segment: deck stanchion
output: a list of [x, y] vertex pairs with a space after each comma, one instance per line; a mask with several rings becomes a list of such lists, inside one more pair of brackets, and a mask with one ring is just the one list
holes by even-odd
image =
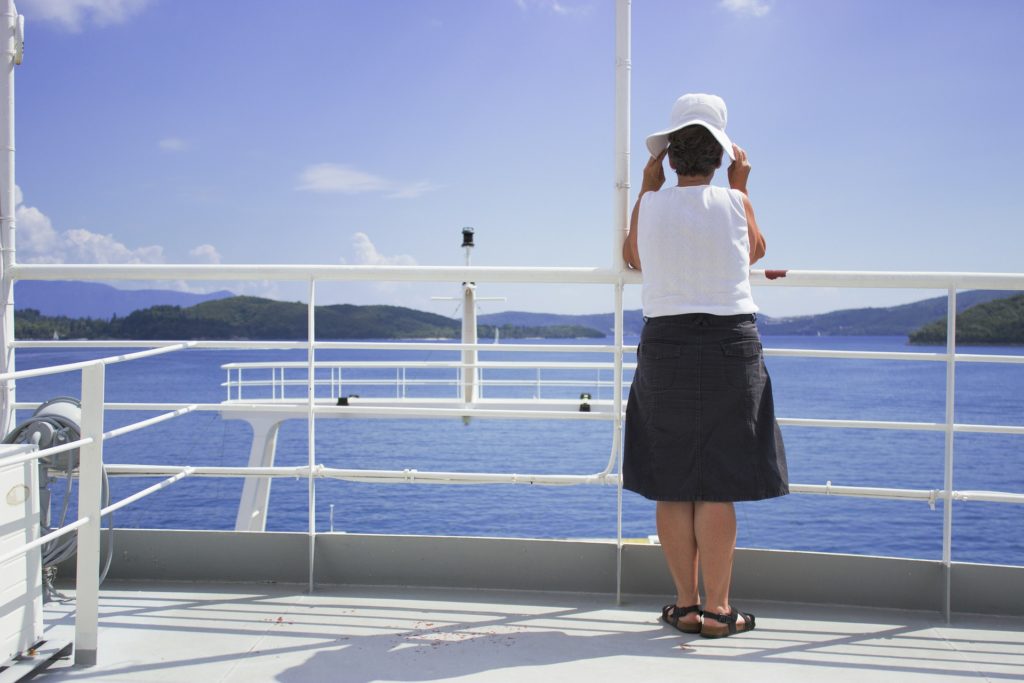
[[951, 619], [951, 584], [952, 562], [951, 554], [952, 538], [953, 470], [953, 458], [955, 413], [955, 371], [957, 290], [955, 286], [948, 289], [946, 338], [947, 343], [945, 426], [943, 516], [943, 540], [942, 561], [944, 569], [944, 588], [943, 611], [948, 624]]
[[88, 518], [88, 522], [77, 532], [76, 614], [75, 621], [75, 661], [76, 665], [91, 666], [96, 664], [98, 641], [98, 593], [99, 589], [103, 426], [105, 391], [105, 366], [99, 362], [82, 369], [82, 436], [93, 440], [80, 448], [78, 495], [78, 519]]
[[309, 284], [308, 323], [308, 356], [307, 389], [308, 412], [307, 416], [308, 432], [308, 522], [309, 544], [309, 568], [308, 587], [311, 594], [314, 589], [314, 570], [316, 527], [315, 518], [315, 482], [314, 477], [315, 455], [315, 306], [316, 280], [310, 277]]
[[617, 511], [616, 552], [616, 603], [621, 605], [623, 535], [622, 530], [623, 509], [622, 462], [622, 442], [623, 424], [622, 415], [623, 355], [622, 346], [624, 333], [623, 294], [623, 283], [618, 283], [615, 289], [615, 319], [614, 324], [616, 349], [614, 361], [615, 365], [615, 381], [613, 387], [613, 409], [614, 413], [613, 432], [613, 450], [612, 455], [617, 461], [616, 501]]

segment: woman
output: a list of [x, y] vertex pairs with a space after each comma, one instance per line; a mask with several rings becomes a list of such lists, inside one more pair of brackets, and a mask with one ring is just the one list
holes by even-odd
[[[681, 631], [715, 639], [754, 629], [754, 615], [737, 611], [728, 601], [736, 533], [735, 501], [764, 499], [788, 494], [788, 479], [784, 448], [775, 417], [770, 381], [765, 368], [749, 280], [749, 267], [766, 253], [746, 190], [750, 168], [745, 152], [730, 141], [725, 132], [727, 113], [724, 101], [713, 95], [687, 94], [673, 106], [670, 127], [646, 138], [651, 153], [622, 253], [630, 267], [643, 270], [643, 308], [646, 321], [638, 351], [638, 366], [628, 398], [623, 476], [625, 487], [657, 502], [656, 516], [659, 538], [677, 591], [676, 602], [664, 607], [661, 618]], [[710, 185], [724, 152], [732, 161], [728, 169], [729, 189]], [[679, 180], [675, 186], [662, 189], [665, 179], [662, 161], [667, 157]], [[705, 596], [703, 607], [698, 592], [698, 563], [702, 571]]]

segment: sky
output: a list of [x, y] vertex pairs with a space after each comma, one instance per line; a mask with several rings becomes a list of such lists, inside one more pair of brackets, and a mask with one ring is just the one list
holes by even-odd
[[[24, 63], [16, 69], [18, 262], [249, 263], [462, 265], [461, 227], [476, 230], [473, 266], [611, 266], [614, 228], [615, 16], [613, 0], [220, 0], [18, 0], [27, 25]], [[729, 104], [728, 133], [751, 157], [750, 195], [769, 249], [757, 267], [787, 269], [1016, 272], [1024, 245], [1022, 174], [1024, 103], [1019, 32], [1024, 23], [1024, 3], [1017, 0], [635, 0], [632, 4], [631, 204], [647, 158], [644, 137], [665, 127], [673, 101], [684, 92], [716, 92]], [[917, 300], [938, 292], [758, 287], [754, 295], [765, 315], [783, 316]], [[611, 311], [610, 287], [481, 285], [480, 295], [508, 298], [482, 304], [482, 313], [510, 310], [586, 313]], [[388, 303], [453, 315], [455, 304], [429, 298], [458, 294], [458, 284], [338, 283], [319, 288], [319, 303]], [[288, 300], [304, 300], [306, 286], [296, 283], [164, 283], [159, 286], [196, 290], [219, 289]], [[630, 286], [625, 306], [639, 308], [639, 287]]]

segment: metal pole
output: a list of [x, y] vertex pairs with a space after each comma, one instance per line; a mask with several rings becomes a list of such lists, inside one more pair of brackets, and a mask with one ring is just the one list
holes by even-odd
[[[631, 64], [631, 0], [616, 0], [616, 40], [615, 171], [616, 175], [615, 184], [616, 195], [612, 235], [612, 269], [621, 272], [626, 268], [622, 255], [622, 246], [628, 231], [629, 211], [630, 116]], [[616, 560], [616, 602], [621, 605], [622, 569], [622, 508], [621, 445], [623, 313], [623, 286], [621, 279], [615, 286], [615, 371], [613, 394], [613, 409], [615, 417], [613, 429], [613, 447], [611, 458], [618, 458]]]
[[613, 450], [612, 455], [617, 461], [616, 506], [617, 504], [616, 561], [616, 602], [621, 605], [623, 535], [622, 530], [623, 509], [622, 460], [622, 391], [623, 387], [622, 366], [624, 326], [623, 301], [623, 286], [620, 282], [615, 288], [615, 341], [616, 345], [613, 396], [614, 421], [613, 426]]
[[947, 314], [947, 344], [945, 430], [943, 517], [943, 540], [942, 561], [944, 569], [944, 614], [948, 624], [951, 619], [951, 568], [953, 481], [953, 467], [955, 388], [956, 319], [957, 309], [956, 303], [957, 291], [956, 287], [950, 287], [948, 291]]
[[89, 520], [78, 532], [75, 634], [75, 665], [91, 666], [96, 664], [98, 641], [98, 601], [100, 557], [101, 502], [105, 384], [105, 365], [98, 363], [82, 370], [82, 436], [92, 439], [91, 443], [82, 446], [80, 450], [80, 470], [78, 486], [78, 516]]
[[309, 568], [308, 587], [311, 594], [314, 589], [314, 569], [316, 532], [315, 511], [315, 481], [314, 477], [315, 453], [315, 320], [315, 306], [316, 280], [311, 278], [309, 282], [308, 327], [308, 372], [307, 387], [308, 409], [307, 419], [308, 429], [308, 504]]
[[621, 271], [626, 267], [622, 257], [622, 246], [629, 226], [629, 200], [630, 130], [631, 47], [631, 0], [616, 0], [616, 63], [615, 148], [615, 186], [616, 194], [612, 235], [612, 270]]
[[[0, 326], [0, 339], [2, 347], [0, 351], [0, 374], [15, 371], [14, 340], [14, 279], [11, 268], [15, 265], [16, 194], [15, 173], [15, 124], [14, 69], [21, 60], [21, 19], [17, 14], [13, 0], [3, 0], [3, 22], [0, 28], [3, 32], [5, 52], [0, 83], [0, 100], [3, 104], [3, 122], [0, 127], [0, 206], [0, 304], [2, 319]], [[15, 425], [15, 380], [4, 382], [0, 395], [0, 434], [8, 434]]]

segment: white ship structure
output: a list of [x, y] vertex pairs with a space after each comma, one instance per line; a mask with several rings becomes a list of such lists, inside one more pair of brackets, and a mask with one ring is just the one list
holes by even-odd
[[[792, 493], [912, 501], [940, 508], [943, 522], [941, 560], [738, 549], [733, 597], [746, 608], [764, 604], [756, 632], [714, 643], [693, 642], [657, 623], [658, 610], [673, 588], [657, 545], [622, 538], [620, 472], [624, 400], [636, 353], [623, 339], [623, 291], [639, 284], [638, 274], [623, 268], [618, 248], [628, 222], [630, 2], [617, 0], [615, 212], [609, 236], [610, 264], [580, 268], [456, 266], [28, 264], [17, 262], [15, 249], [14, 74], [22, 58], [23, 22], [12, 0], [2, 0], [4, 59], [1, 82], [0, 173], [3, 308], [0, 413], [8, 443], [0, 447], [1, 532], [0, 681], [27, 678], [45, 666], [52, 680], [475, 680], [676, 680], [684, 675], [775, 680], [1019, 680], [1024, 678], [1024, 567], [953, 562], [954, 514], [961, 505], [1024, 505], [1021, 492], [957, 490], [954, 480], [954, 435], [973, 432], [1024, 436], [1024, 426], [955, 423], [956, 368], [966, 363], [1020, 364], [1022, 356], [960, 353], [955, 346], [957, 291], [967, 289], [1024, 290], [1022, 274], [798, 271], [752, 273], [756, 287], [912, 288], [937, 290], [949, 296], [946, 350], [908, 353], [774, 349], [771, 356], [936, 363], [945, 365], [945, 419], [939, 423], [782, 417], [783, 426], [828, 430], [857, 429], [932, 432], [944, 434], [943, 487], [938, 490], [842, 486], [824, 482], [793, 482]], [[13, 285], [18, 280], [298, 281], [308, 285], [308, 339], [298, 342], [17, 340], [13, 331]], [[327, 478], [381, 487], [390, 483], [615, 487], [619, 522], [604, 539], [570, 540], [338, 534], [315, 525], [317, 482]], [[570, 420], [612, 425], [606, 465], [598, 471], [553, 473], [329, 468], [317, 451], [316, 426], [326, 420], [379, 419]], [[318, 340], [313, 312], [320, 284], [356, 281], [442, 282], [462, 287], [463, 337], [458, 343], [430, 343], [430, 349], [459, 352], [459, 361], [323, 361], [318, 355], [337, 348], [421, 352], [425, 342], [339, 342]], [[500, 343], [502, 353], [531, 355], [521, 362], [480, 360], [489, 346], [476, 338], [476, 286], [506, 283], [589, 286], [614, 307], [615, 335], [610, 344]], [[196, 411], [249, 422], [254, 436], [248, 462], [231, 466], [103, 464], [104, 443]], [[110, 534], [102, 529], [105, 515], [195, 476], [244, 478], [234, 531], [118, 529], [105, 582], [100, 581]], [[216, 403], [114, 403], [105, 398], [107, 367], [195, 349], [235, 349], [241, 360], [225, 365], [224, 400]], [[308, 528], [303, 532], [266, 532], [269, 485], [280, 476], [308, 482]], [[71, 522], [42, 536], [40, 526], [48, 506], [42, 476], [62, 465], [78, 478], [78, 509]], [[22, 403], [15, 392], [18, 380], [58, 373], [81, 376], [81, 402]], [[104, 358], [29, 370], [16, 369], [19, 349], [118, 348]], [[61, 575], [73, 577], [73, 603], [43, 602], [46, 551], [71, 540], [75, 556], [62, 558]], [[304, 421], [308, 429], [307, 463], [287, 468], [274, 462], [277, 432], [286, 420]], [[156, 483], [114, 503], [103, 502], [104, 477], [152, 478]], [[304, 362], [245, 363], [247, 351], [301, 348]], [[448, 373], [449, 397], [418, 397], [422, 370]], [[369, 369], [385, 372], [391, 397], [357, 395]], [[104, 425], [110, 411], [157, 414], [113, 430]], [[508, 398], [498, 389], [511, 381], [535, 385], [530, 398]], [[566, 354], [592, 354], [592, 362], [562, 361]], [[501, 379], [507, 370], [529, 373], [531, 379]]]

